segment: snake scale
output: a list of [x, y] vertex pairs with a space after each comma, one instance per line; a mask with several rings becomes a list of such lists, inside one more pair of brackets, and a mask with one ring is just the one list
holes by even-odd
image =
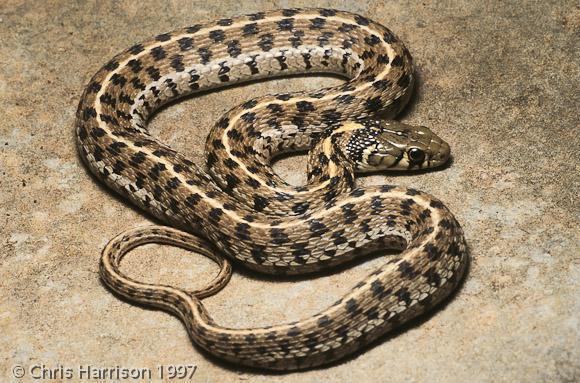
[[[100, 276], [113, 291], [134, 301], [164, 308], [182, 319], [195, 345], [218, 357], [242, 365], [275, 370], [302, 369], [327, 364], [354, 352], [386, 332], [428, 310], [454, 291], [465, 271], [468, 257], [462, 229], [450, 211], [437, 199], [414, 189], [388, 185], [361, 188], [354, 185], [354, 174], [368, 171], [427, 168], [441, 165], [449, 158], [449, 146], [427, 129], [389, 121], [407, 104], [413, 85], [412, 58], [402, 42], [388, 29], [360, 15], [329, 9], [286, 9], [223, 19], [162, 34], [130, 48], [114, 57], [92, 78], [81, 99], [76, 118], [77, 143], [82, 160], [99, 179], [134, 204], [171, 226], [142, 227], [120, 234], [105, 247], [101, 260]], [[294, 323], [246, 329], [225, 328], [214, 322], [200, 300], [218, 291], [227, 283], [232, 269], [222, 254], [255, 271], [272, 274], [303, 274], [329, 268], [384, 247], [401, 250], [401, 254], [388, 260], [337, 302], [316, 315]], [[248, 100], [220, 117], [206, 142], [207, 166], [199, 166], [150, 135], [146, 127], [147, 118], [162, 105], [185, 95], [260, 78], [322, 72], [343, 76], [348, 80], [339, 86], [313, 91], [269, 95]], [[152, 242], [177, 245], [213, 258], [222, 268], [218, 276], [205, 290], [193, 291], [139, 282], [124, 275], [118, 268], [124, 254], [136, 246]], [[307, 185], [292, 187], [272, 171], [271, 162], [275, 155], [309, 149]]]

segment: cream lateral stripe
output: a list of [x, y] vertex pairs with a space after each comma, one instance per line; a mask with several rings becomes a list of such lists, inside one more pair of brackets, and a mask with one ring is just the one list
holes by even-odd
[[[364, 127], [360, 123], [348, 122], [343, 125], [339, 128], [333, 131], [331, 135], [324, 140], [323, 145], [323, 153], [330, 159], [332, 151], [332, 135], [339, 133], [355, 130]], [[329, 163], [329, 170], [328, 170], [330, 178], [337, 174], [337, 167], [331, 160]], [[315, 188], [309, 189], [315, 191], [321, 189], [331, 181], [329, 180], [322, 183]]]
[[[229, 157], [238, 164], [238, 165], [246, 174], [250, 178], [252, 178], [258, 182], [264, 187], [268, 189], [274, 190], [274, 188], [264, 181], [264, 179], [248, 171], [247, 166], [236, 157], [231, 155], [231, 149], [229, 145], [229, 138], [227, 133], [233, 125], [232, 120], [237, 121], [245, 113], [250, 111], [257, 110], [261, 107], [271, 104], [275, 104], [280, 105], [293, 103], [295, 101], [285, 101], [276, 99], [266, 103], [261, 103], [234, 116], [228, 125], [223, 131], [222, 138], [222, 142]], [[176, 76], [166, 75], [148, 85], [148, 88], [137, 95], [135, 104], [131, 108], [130, 114], [138, 118], [135, 112], [145, 101], [141, 101], [141, 97], [150, 94], [150, 88], [163, 84], [164, 80], [169, 78], [174, 80]], [[330, 181], [324, 181], [315, 187], [311, 188], [307, 191], [291, 190], [292, 194], [300, 195], [317, 191], [327, 186]], [[208, 65], [199, 64], [190, 67], [186, 67], [183, 72], [179, 72], [179, 76], [188, 77], [187, 72], [191, 70], [198, 70], [198, 68], [204, 68]], [[360, 60], [356, 54], [347, 50], [340, 49], [338, 50], [350, 53], [356, 60]], [[303, 46], [307, 50], [315, 49], [320, 51], [320, 47], [312, 46]], [[324, 100], [333, 96], [324, 96], [315, 100]], [[290, 191], [281, 187], [276, 189], [278, 191]], [[336, 168], [332, 163], [333, 175], [336, 174]], [[304, 97], [303, 100], [314, 100], [314, 98]], [[350, 94], [355, 91], [345, 91], [344, 94]], [[366, 89], [362, 86], [356, 89]], [[358, 127], [363, 127], [359, 123]], [[228, 60], [232, 62], [235, 60]]]
[[[142, 57], [150, 53], [153, 48], [160, 46], [165, 46], [176, 42], [181, 38], [210, 32], [213, 30], [227, 30], [237, 28], [248, 23], [247, 21], [241, 23], [237, 23], [227, 26], [213, 26], [201, 29], [193, 33], [186, 33], [175, 36], [164, 42], [160, 42], [148, 50], [144, 50], [138, 54], [130, 56], [129, 58], [119, 64], [117, 68], [108, 74], [102, 83], [110, 83], [112, 76], [118, 73], [119, 69], [126, 67], [130, 60]], [[95, 108], [97, 112], [97, 118], [100, 122], [100, 97], [104, 92], [105, 89], [101, 88], [97, 94]], [[255, 21], [257, 24], [268, 23], [284, 20], [287, 17], [269, 17], [269, 18]], [[370, 34], [375, 36], [382, 40], [382, 36], [378, 35], [372, 30], [365, 26], [358, 25], [359, 28], [365, 30]], [[296, 19], [308, 19], [319, 16], [313, 14], [307, 15], [300, 14], [293, 17]], [[351, 20], [341, 18], [336, 16], [326, 18], [345, 23], [352, 23]], [[390, 61], [393, 58], [394, 52], [390, 46], [390, 44], [384, 44], [387, 48]], [[390, 64], [386, 67], [390, 69]], [[388, 70], [382, 73], [382, 74], [388, 72]]]
[[[378, 192], [373, 193], [366, 193], [360, 197], [354, 197], [341, 201], [341, 203], [312, 215], [311, 219], [317, 219], [322, 217], [339, 209], [344, 205], [351, 203], [355, 204], [360, 201], [373, 197], [380, 196], [384, 197], [386, 193]], [[182, 182], [180, 186], [187, 188], [189, 192], [198, 194], [214, 208], [218, 208], [223, 209], [223, 204], [217, 200], [208, 196], [195, 186], [187, 183], [187, 178], [183, 177], [180, 173], [174, 173], [171, 174]], [[275, 227], [282, 228], [288, 228], [293, 227], [301, 223], [301, 221], [289, 221], [281, 224]], [[233, 218], [238, 222], [247, 222], [241, 217], [233, 211], [227, 210], [227, 214]], [[404, 199], [407, 195], [403, 192], [392, 190], [387, 194], [394, 197], [398, 197]], [[252, 222], [252, 226], [263, 228], [271, 228], [270, 224], [263, 224], [256, 222]], [[171, 169], [171, 163], [163, 160], [162, 158], [158, 158], [156, 161], [165, 165], [167, 169]], [[150, 156], [153, 156], [152, 152], [144, 147], [142, 147], [138, 150]], [[429, 208], [429, 201], [423, 201], [422, 208]]]
[[[181, 34], [173, 37], [167, 41], [154, 45], [157, 46], [164, 46], [173, 43], [183, 37], [200, 34], [204, 32], [208, 33], [214, 29], [224, 30], [240, 27], [248, 22], [238, 23], [225, 27], [213, 27], [202, 29], [194, 33]], [[100, 127], [108, 133], [112, 132], [108, 127], [108, 125], [101, 120], [101, 105], [100, 98], [105, 92], [107, 88], [103, 86], [96, 95], [94, 107], [97, 115], [96, 117]], [[386, 75], [390, 70], [392, 61], [395, 55], [395, 53], [390, 44], [383, 43], [382, 36], [376, 34], [374, 31], [364, 26], [358, 26], [372, 35], [377, 36], [387, 49], [387, 53], [389, 56], [389, 63], [380, 75], [382, 77]], [[118, 68], [108, 74], [102, 83], [106, 84], [111, 83], [111, 78], [122, 68], [126, 67], [129, 61], [143, 56], [150, 53], [151, 49], [145, 50], [137, 55], [133, 55], [119, 64]], [[264, 186], [271, 189], [269, 185], [265, 184], [262, 179], [258, 178], [248, 171], [245, 165], [237, 160], [235, 156], [230, 156], [249, 176], [255, 179]], [[230, 155], [230, 147], [228, 141], [227, 132], [233, 124], [231, 120], [228, 126], [224, 131], [223, 142], [226, 151]], [[117, 140], [123, 142], [137, 151], [143, 151], [142, 148], [137, 149], [130, 141], [116, 137]], [[334, 16], [327, 18], [344, 23], [353, 23], [349, 20]], [[271, 17], [262, 21], [262, 23], [282, 20], [286, 17]], [[316, 15], [300, 15], [299, 19], [309, 19]], [[326, 181], [313, 190], [318, 190], [326, 186], [329, 181]], [[243, 112], [233, 117], [234, 121], [238, 121]], [[367, 89], [372, 84], [365, 84], [358, 89]], [[253, 110], [268, 104], [261, 103], [250, 110]], [[313, 98], [306, 98], [305, 96], [304, 100], [313, 100]], [[298, 192], [299, 195], [305, 192]], [[349, 94], [353, 92], [343, 92]], [[284, 102], [279, 102], [279, 104], [284, 104]]]
[[[273, 190], [274, 188], [266, 183], [264, 180], [256, 176], [247, 170], [247, 168], [244, 163], [231, 154], [229, 142], [229, 137], [227, 133], [232, 127], [235, 122], [239, 121], [240, 117], [248, 111], [245, 110], [230, 118], [230, 122], [227, 127], [223, 131], [222, 138], [222, 142], [229, 157], [233, 159], [248, 175], [250, 177], [258, 181], [264, 187]], [[389, 64], [385, 65], [385, 70], [382, 71], [377, 78], [382, 78], [390, 72], [392, 59], [394, 59], [395, 53], [390, 44], [382, 43], [387, 49], [387, 53], [389, 57]], [[248, 110], [256, 110], [271, 103], [274, 104], [283, 105], [289, 103], [295, 103], [295, 101], [289, 101], [278, 100], [259, 104]], [[296, 191], [293, 193], [299, 195], [319, 190], [327, 186], [330, 181], [324, 181], [316, 187], [306, 191]], [[366, 89], [373, 85], [370, 83], [366, 83], [354, 90], [343, 92], [345, 94], [350, 94], [354, 92]], [[328, 95], [318, 99], [316, 99], [309, 97], [303, 97], [302, 100], [313, 101], [327, 100], [335, 96]], [[366, 27], [365, 29], [374, 36], [378, 36]], [[359, 73], [364, 68], [360, 67]]]
[[[174, 173], [171, 174], [181, 181], [181, 186], [186, 188], [191, 194], [195, 193], [198, 194], [214, 208], [218, 208], [223, 209], [223, 204], [216, 200], [208, 196], [194, 185], [189, 185], [187, 182], [187, 178], [183, 177], [181, 173]], [[354, 203], [366, 199], [370, 196], [384, 196], [386, 193], [369, 193], [359, 197], [355, 197], [344, 200], [340, 203], [328, 209], [319, 212], [313, 215], [312, 219], [320, 218], [338, 209], [345, 204]], [[279, 228], [288, 228], [293, 227], [301, 223], [300, 221], [290, 221], [276, 226]], [[226, 213], [238, 222], [245, 222], [240, 216], [233, 211], [228, 211]], [[150, 156], [153, 156], [152, 152], [145, 147], [141, 147], [138, 149], [133, 145], [131, 145], [134, 150], [142, 152]], [[392, 190], [388, 194], [401, 198], [405, 198], [406, 194], [405, 193]], [[165, 165], [167, 169], [172, 169], [171, 163], [166, 161], [162, 158], [158, 158], [156, 161]], [[270, 228], [270, 224], [263, 224], [256, 222], [252, 222], [252, 226], [263, 228]], [[124, 141], [129, 145], [131, 141]], [[357, 124], [352, 124], [351, 129]], [[428, 207], [428, 203], [422, 207]], [[346, 124], [350, 126], [351, 124]]]
[[[383, 196], [384, 198], [385, 193], [377, 192], [379, 193], [366, 193], [360, 197], [354, 197], [341, 201], [341, 203], [312, 215], [311, 219], [318, 219], [337, 210], [343, 206], [350, 203], [356, 204], [357, 202], [370, 198], [368, 197]], [[187, 183], [187, 178], [183, 177], [181, 173], [174, 173], [172, 175], [181, 181], [181, 186], [187, 188], [189, 192], [198, 194], [214, 208], [218, 208], [223, 209], [223, 204], [217, 200], [208, 196], [195, 186]], [[276, 226], [279, 228], [290, 228], [302, 223], [300, 221], [289, 221]], [[238, 222], [247, 222], [233, 211], [226, 210], [228, 215]], [[354, 123], [349, 123], [336, 131], [345, 131], [355, 129], [358, 124]], [[394, 197], [405, 198], [406, 194], [402, 192], [391, 190], [388, 194]], [[171, 163], [166, 161], [162, 158], [158, 158], [157, 162], [165, 165], [167, 169], [172, 169]], [[270, 224], [264, 224], [256, 222], [252, 222], [252, 226], [263, 228], [271, 228]], [[154, 156], [151, 151], [144, 147], [141, 147], [136, 151], [140, 151], [150, 156]], [[420, 206], [424, 208], [429, 208], [429, 201], [421, 201], [424, 203]]]
[[[223, 209], [223, 204], [217, 200], [208, 196], [195, 186], [187, 183], [187, 178], [183, 177], [182, 173], [177, 173], [173, 172], [172, 175], [181, 181], [181, 186], [186, 188], [191, 194], [195, 193], [198, 194], [214, 208], [218, 208]], [[355, 197], [344, 200], [339, 204], [315, 214], [313, 214], [312, 219], [320, 218], [335, 211], [345, 204], [355, 203], [375, 196], [384, 196], [385, 193], [378, 192], [380, 193], [366, 193], [360, 197]], [[289, 221], [276, 226], [279, 228], [290, 228], [302, 223], [300, 221]], [[247, 222], [241, 217], [233, 211], [226, 210], [228, 215], [238, 222]], [[401, 198], [405, 198], [406, 194], [405, 193], [392, 190], [388, 194]], [[156, 161], [165, 165], [167, 169], [172, 169], [171, 163], [166, 161], [162, 158], [158, 158]], [[271, 228], [270, 224], [264, 224], [256, 222], [252, 222], [252, 226], [263, 228]], [[144, 147], [142, 147], [137, 150], [151, 156], [153, 156], [152, 152]], [[425, 206], [423, 205], [424, 208], [429, 206], [428, 200]], [[353, 126], [357, 124], [348, 124], [346, 125]]]
[[[130, 113], [134, 119], [139, 119], [139, 116], [135, 114], [136, 110], [143, 105], [144, 101], [143, 97], [145, 97], [151, 93], [151, 88], [158, 86], [163, 84], [165, 80], [170, 79], [174, 80], [178, 77], [189, 77], [189, 72], [193, 70], [198, 74], [212, 71], [207, 69], [209, 64], [196, 64], [189, 67], [185, 67], [182, 72], [170, 73], [159, 78], [159, 80], [149, 83], [146, 89], [138, 93], [135, 98], [135, 102], [130, 109]], [[288, 103], [292, 103], [290, 100], [286, 101], [275, 99], [270, 102], [258, 104], [253, 108], [251, 108], [243, 111], [246, 112], [257, 109], [261, 106], [272, 104], [282, 105]], [[244, 54], [244, 60], [237, 59], [227, 59], [218, 62], [228, 64], [247, 63], [251, 54]], [[357, 62], [361, 63], [363, 62], [358, 55], [350, 50], [335, 47], [334, 50], [350, 54], [350, 57]], [[291, 50], [302, 51], [302, 50], [311, 52], [316, 51], [325, 51], [320, 46], [302, 45], [303, 49], [288, 49]], [[332, 96], [324, 96], [315, 100], [328, 100]], [[281, 56], [283, 52], [279, 49], [273, 57]], [[245, 113], [235, 115], [236, 121]], [[350, 94], [355, 91], [344, 91], [343, 94]], [[308, 97], [304, 97], [303, 100], [314, 100], [313, 98]], [[226, 133], [230, 128], [229, 126], [225, 129]], [[361, 86], [359, 89], [367, 89]], [[228, 144], [228, 155], [230, 153]], [[219, 69], [219, 65], [218, 68], [212, 68], [215, 70]], [[195, 90], [192, 94], [198, 93]], [[225, 136], [226, 141], [229, 138]], [[266, 183], [264, 185], [269, 187]], [[233, 159], [237, 162], [237, 159]]]
[[[332, 144], [331, 137], [327, 137], [324, 142], [323, 145], [323, 152], [329, 159], [332, 152]], [[328, 165], [329, 166], [328, 171], [329, 175], [329, 179], [334, 176], [336, 175], [336, 166], [333, 161], [330, 161]], [[317, 190], [327, 185], [330, 181], [326, 181], [322, 183], [314, 190]]]
[[[138, 289], [143, 288], [154, 287], [157, 291], [162, 291], [168, 294], [172, 294], [180, 299], [187, 304], [191, 308], [195, 307], [192, 297], [184, 291], [169, 286], [159, 285], [150, 285], [132, 281], [123, 274], [117, 274], [116, 278], [121, 279], [123, 284]], [[262, 336], [274, 331], [283, 331], [293, 327], [294, 323], [288, 323], [275, 326], [260, 327], [239, 329], [219, 326], [213, 326], [207, 323], [203, 327], [210, 331], [218, 331], [221, 333], [227, 333], [231, 335], [245, 334], [249, 329], [256, 335]], [[388, 275], [394, 267], [398, 267], [398, 263], [385, 265], [383, 270], [378, 274], [370, 278], [365, 279], [365, 285], [360, 288], [371, 286], [373, 282], [380, 281], [382, 275]], [[323, 310], [320, 314], [331, 316], [333, 312], [341, 311], [342, 306], [332, 305]], [[112, 267], [111, 259], [107, 257], [102, 260], [105, 267], [109, 269], [114, 269], [117, 267]], [[351, 297], [358, 296], [359, 290], [355, 290], [341, 298], [346, 301]], [[309, 317], [300, 321], [305, 325], [315, 322], [318, 317]], [[197, 310], [192, 310], [192, 314], [198, 322], [201, 318]], [[103, 252], [110, 251], [111, 242]], [[181, 310], [177, 310], [178, 314], [183, 317]], [[176, 305], [169, 304], [174, 307]], [[418, 248], [413, 251], [418, 251]]]

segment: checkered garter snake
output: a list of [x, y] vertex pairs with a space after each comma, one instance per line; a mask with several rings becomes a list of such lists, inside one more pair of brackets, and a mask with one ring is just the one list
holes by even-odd
[[[76, 129], [79, 152], [86, 165], [101, 181], [133, 203], [173, 227], [155, 226], [131, 230], [117, 236], [105, 247], [101, 261], [101, 277], [111, 289], [133, 301], [161, 307], [176, 314], [184, 323], [194, 343], [211, 354], [242, 365], [279, 370], [301, 369], [325, 364], [344, 357], [397, 326], [430, 309], [453, 291], [464, 273], [468, 258], [463, 232], [451, 212], [439, 200], [414, 189], [387, 185], [362, 188], [354, 186], [354, 172], [435, 167], [446, 161], [450, 147], [427, 129], [375, 118], [393, 118], [407, 103], [413, 83], [411, 55], [397, 37], [384, 27], [364, 17], [331, 9], [288, 9], [223, 19], [158, 35], [117, 55], [92, 78], [82, 97], [77, 114]], [[226, 257], [256, 271], [273, 274], [298, 274], [314, 272], [346, 262], [360, 255], [383, 247], [402, 250], [401, 255], [388, 260], [337, 302], [316, 315], [294, 323], [241, 330], [219, 326], [210, 316], [200, 301], [223, 287], [232, 273]], [[150, 135], [146, 128], [147, 117], [165, 103], [191, 93], [255, 79], [292, 74], [330, 72], [348, 78], [343, 85], [314, 91], [272, 95], [250, 99], [221, 117], [209, 134], [206, 145], [207, 167], [199, 166]], [[143, 283], [127, 277], [118, 268], [124, 254], [136, 246], [149, 242], [168, 243], [194, 250], [217, 261], [222, 270], [209, 287], [199, 292]], [[274, 173], [269, 162], [278, 154], [309, 149], [307, 186], [293, 187]]]

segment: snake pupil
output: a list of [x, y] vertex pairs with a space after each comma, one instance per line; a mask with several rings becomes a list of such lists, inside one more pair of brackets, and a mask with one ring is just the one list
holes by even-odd
[[413, 148], [409, 149], [408, 154], [410, 160], [415, 163], [419, 163], [423, 162], [425, 158], [425, 154], [424, 151], [418, 148]]

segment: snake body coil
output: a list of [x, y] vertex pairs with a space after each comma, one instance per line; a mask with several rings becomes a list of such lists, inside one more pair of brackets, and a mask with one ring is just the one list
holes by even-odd
[[[181, 318], [196, 345], [221, 358], [253, 367], [282, 370], [307, 368], [337, 360], [438, 303], [456, 287], [468, 263], [462, 229], [447, 208], [435, 198], [413, 189], [386, 185], [366, 188], [354, 188], [353, 173], [364, 171], [438, 166], [448, 158], [449, 147], [426, 129], [408, 127], [399, 123], [373, 121], [377, 116], [393, 118], [408, 101], [413, 82], [411, 56], [404, 46], [388, 29], [356, 14], [326, 9], [291, 9], [243, 16], [177, 30], [132, 47], [116, 56], [93, 77], [82, 97], [77, 114], [77, 142], [82, 159], [98, 178], [136, 205], [176, 228], [150, 227], [124, 232], [106, 246], [101, 262], [101, 277], [111, 289], [132, 300], [165, 308]], [[401, 255], [385, 263], [336, 303], [313, 317], [290, 324], [248, 329], [224, 328], [213, 321], [199, 300], [218, 291], [230, 278], [229, 262], [216, 255], [216, 250], [252, 269], [271, 274], [301, 274], [331, 267], [373, 250], [386, 247], [403, 249]], [[207, 172], [150, 135], [145, 127], [148, 116], [162, 105], [184, 95], [239, 82], [281, 74], [332, 72], [351, 79], [339, 87], [254, 98], [231, 110], [219, 120], [207, 139]], [[135, 246], [152, 241], [176, 244], [209, 256], [222, 266], [222, 271], [209, 288], [191, 293], [174, 287], [145, 284], [126, 277], [117, 269], [124, 254]], [[310, 148], [308, 185], [294, 188], [275, 175], [269, 163], [277, 154]]]

